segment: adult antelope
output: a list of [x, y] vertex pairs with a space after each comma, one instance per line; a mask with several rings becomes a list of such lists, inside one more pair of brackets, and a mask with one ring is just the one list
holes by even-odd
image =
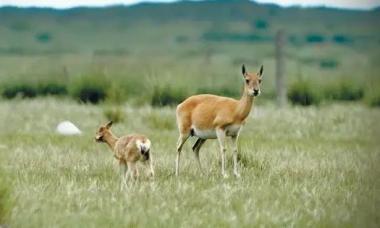
[[234, 167], [233, 172], [236, 177], [240, 176], [237, 166], [237, 157], [238, 149], [237, 142], [240, 130], [250, 112], [253, 105], [254, 98], [260, 94], [260, 88], [263, 72], [263, 67], [262, 65], [258, 73], [248, 73], [244, 65], [242, 65], [242, 72], [244, 79], [244, 90], [240, 100], [236, 100], [231, 98], [207, 94], [195, 95], [188, 98], [177, 106], [176, 113], [177, 123], [180, 135], [177, 144], [176, 175], [179, 176], [179, 166], [181, 151], [184, 144], [190, 136], [199, 137], [192, 148], [195, 154], [200, 171], [203, 172], [199, 156], [200, 149], [207, 139], [218, 139], [222, 164], [221, 171], [223, 177], [228, 177], [225, 171], [225, 150], [226, 152], [225, 141], [226, 137], [231, 137], [233, 144], [233, 157]]

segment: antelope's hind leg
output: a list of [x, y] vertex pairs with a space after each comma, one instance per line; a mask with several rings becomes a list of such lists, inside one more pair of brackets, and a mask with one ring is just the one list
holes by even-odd
[[137, 179], [139, 175], [137, 167], [135, 162], [129, 162], [127, 163], [128, 165], [128, 170], [125, 176], [126, 176], [126, 179], [132, 179], [132, 180], [134, 183]]
[[148, 152], [149, 154], [148, 158], [144, 161], [143, 162], [144, 166], [146, 170], [146, 173], [148, 177], [154, 178], [155, 174], [154, 169], [153, 161], [151, 152], [150, 151]]
[[176, 168], [175, 173], [177, 177], [179, 174], [179, 170], [180, 156], [182, 149], [183, 146], [186, 141], [190, 136], [190, 134], [183, 134], [181, 133], [178, 140], [177, 145], [177, 153], [176, 164]]
[[202, 174], [204, 174], [204, 172], [200, 161], [199, 152], [201, 148], [206, 141], [206, 139], [204, 139], [198, 138], [194, 145], [193, 145], [192, 149], [195, 155], [198, 165], [199, 169]]

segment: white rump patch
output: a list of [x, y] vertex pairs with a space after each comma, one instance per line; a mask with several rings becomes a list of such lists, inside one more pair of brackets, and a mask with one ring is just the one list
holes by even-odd
[[79, 128], [75, 126], [72, 122], [68, 121], [64, 121], [60, 123], [59, 123], [56, 129], [57, 133], [61, 134], [62, 135], [80, 135], [82, 133]]
[[136, 140], [136, 145], [138, 149], [139, 147], [140, 151], [149, 151], [151, 146], [151, 144], [150, 140], [147, 139], [145, 142], [143, 142], [140, 140]]

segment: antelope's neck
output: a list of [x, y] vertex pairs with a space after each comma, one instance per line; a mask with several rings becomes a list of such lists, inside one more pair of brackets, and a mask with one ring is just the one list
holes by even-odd
[[117, 142], [118, 138], [110, 132], [108, 134], [104, 135], [104, 140], [109, 146], [112, 150], [114, 150], [116, 142]]
[[241, 121], [244, 121], [247, 117], [252, 109], [254, 98], [253, 96], [249, 96], [246, 88], [244, 88], [243, 94], [240, 100], [239, 101], [237, 108], [237, 115]]

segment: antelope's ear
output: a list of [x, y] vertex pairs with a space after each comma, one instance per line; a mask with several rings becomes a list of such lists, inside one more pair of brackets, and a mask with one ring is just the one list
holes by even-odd
[[113, 123], [113, 121], [109, 121], [106, 125], [106, 128], [109, 129], [110, 129]]
[[259, 77], [262, 77], [263, 75], [263, 66], [262, 64], [258, 73]]
[[243, 77], [246, 73], [246, 69], [244, 63], [242, 66], [242, 71]]

